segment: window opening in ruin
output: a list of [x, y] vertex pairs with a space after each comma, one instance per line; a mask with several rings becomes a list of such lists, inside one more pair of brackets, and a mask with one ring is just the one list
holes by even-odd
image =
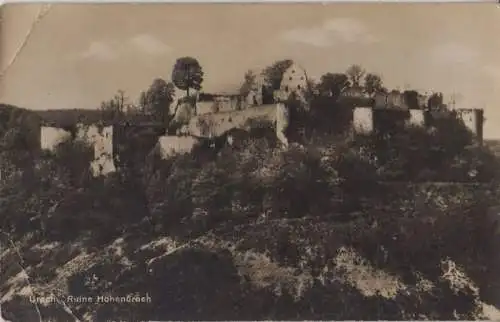
[[287, 86], [285, 86], [285, 92], [288, 92], [289, 91], [289, 87]]

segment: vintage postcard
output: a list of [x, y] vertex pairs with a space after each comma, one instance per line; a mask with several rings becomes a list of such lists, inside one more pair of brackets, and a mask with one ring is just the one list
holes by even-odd
[[495, 3], [413, 4], [366, 3], [296, 4], [75, 4], [35, 3], [3, 5], [0, 11], [0, 321], [329, 320], [500, 320], [500, 226], [500, 59], [500, 11]]

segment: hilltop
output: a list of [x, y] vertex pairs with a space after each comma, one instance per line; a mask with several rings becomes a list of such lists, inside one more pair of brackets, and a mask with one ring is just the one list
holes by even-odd
[[[218, 157], [203, 162], [193, 153], [168, 160], [146, 160], [141, 172], [123, 172], [95, 180], [89, 175], [83, 147], [64, 143], [53, 156], [33, 160], [35, 167], [14, 173], [0, 185], [0, 212], [2, 216], [2, 242], [1, 265], [8, 268], [0, 273], [3, 317], [14, 321], [106, 320], [243, 319], [479, 319], [495, 310], [495, 291], [498, 287], [495, 242], [498, 238], [487, 211], [489, 207], [498, 206], [498, 160], [484, 147], [470, 147], [471, 137], [462, 126], [450, 119], [437, 124], [437, 132], [432, 134], [417, 128], [411, 128], [387, 138], [374, 135], [351, 137], [341, 133], [315, 133], [303, 146], [284, 150], [273, 148], [272, 138], [251, 138], [242, 149], [225, 148]], [[137, 295], [152, 302], [116, 304], [75, 302], [69, 295], [80, 298]], [[28, 301], [30, 295], [58, 298], [52, 303], [35, 305]]]

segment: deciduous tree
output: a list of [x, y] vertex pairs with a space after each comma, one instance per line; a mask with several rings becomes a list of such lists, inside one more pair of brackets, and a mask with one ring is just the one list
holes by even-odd
[[186, 91], [188, 97], [190, 89], [200, 90], [203, 80], [204, 73], [200, 64], [196, 58], [186, 56], [184, 57], [178, 58], [173, 68], [172, 74], [171, 78], [176, 87], [182, 90]]
[[101, 111], [103, 115], [103, 119], [110, 120], [114, 120], [122, 118], [125, 114], [128, 104], [127, 102], [128, 100], [123, 90], [118, 90], [117, 94], [115, 94], [113, 98], [109, 100], [101, 102]]
[[367, 73], [369, 74], [366, 74], [364, 80], [364, 84], [365, 92], [370, 96], [377, 92], [380, 92], [383, 87], [383, 82], [380, 76], [376, 74], [371, 73]]
[[245, 73], [244, 77], [244, 81], [240, 88], [240, 95], [243, 96], [247, 96], [255, 85], [256, 85], [256, 79], [257, 75], [252, 71], [250, 70]]
[[366, 72], [360, 65], [354, 64], [353, 64], [346, 70], [346, 74], [348, 77], [353, 86], [361, 86], [360, 82], [363, 77], [366, 73]]
[[174, 89], [174, 83], [168, 83], [164, 80], [160, 78], [156, 78], [151, 84], [147, 91], [141, 93], [140, 100], [140, 104], [146, 114], [153, 115], [155, 119], [164, 121], [162, 120], [168, 121], [166, 119], [169, 115], [169, 109], [170, 105], [173, 101]]
[[337, 97], [345, 90], [350, 86], [349, 78], [346, 74], [338, 73], [328, 73], [321, 76], [321, 80], [318, 86], [320, 91], [323, 95], [326, 94], [326, 96]]
[[293, 60], [289, 59], [283, 59], [285, 60], [280, 60], [265, 68], [262, 72], [263, 77], [266, 84], [274, 90], [278, 90], [280, 87], [284, 72], [294, 64]]

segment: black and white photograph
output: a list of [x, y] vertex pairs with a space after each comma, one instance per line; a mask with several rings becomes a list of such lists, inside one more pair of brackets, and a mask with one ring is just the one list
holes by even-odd
[[500, 320], [500, 11], [495, 3], [91, 3], [32, 3], [3, 4], [0, 14], [0, 322], [112, 321], [435, 320]]

